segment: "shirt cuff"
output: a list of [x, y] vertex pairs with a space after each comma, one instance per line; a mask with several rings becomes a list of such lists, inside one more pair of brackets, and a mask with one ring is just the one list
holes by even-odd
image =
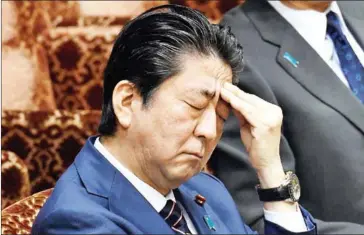
[[305, 232], [308, 231], [302, 214], [298, 206], [297, 205], [297, 210], [294, 212], [277, 212], [266, 210], [264, 208], [264, 216], [266, 220], [276, 224], [282, 227], [288, 231], [297, 233], [301, 232]]

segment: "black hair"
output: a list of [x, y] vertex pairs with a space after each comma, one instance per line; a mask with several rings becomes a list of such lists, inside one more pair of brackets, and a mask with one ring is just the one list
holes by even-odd
[[182, 70], [180, 58], [184, 55], [216, 56], [231, 67], [233, 76], [233, 83], [236, 84], [238, 79], [238, 73], [243, 69], [243, 55], [242, 48], [235, 37], [230, 31], [229, 27], [213, 24], [212, 25], [203, 14], [197, 11], [183, 6], [170, 4], [152, 8], [126, 24], [117, 37], [107, 64], [104, 74], [103, 103], [101, 121], [98, 130], [101, 135], [113, 135], [116, 130], [116, 117], [112, 105], [112, 97], [113, 91], [118, 82], [122, 80], [127, 80], [135, 84], [143, 100], [143, 105], [147, 105], [154, 91], [168, 78], [178, 74]]

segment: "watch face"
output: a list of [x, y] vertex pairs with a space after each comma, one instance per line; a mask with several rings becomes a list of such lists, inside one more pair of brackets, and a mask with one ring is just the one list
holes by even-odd
[[299, 197], [300, 199], [301, 190], [298, 178], [297, 176], [293, 174], [290, 182], [290, 188], [289, 186], [290, 195], [293, 200], [294, 201], [298, 201]]

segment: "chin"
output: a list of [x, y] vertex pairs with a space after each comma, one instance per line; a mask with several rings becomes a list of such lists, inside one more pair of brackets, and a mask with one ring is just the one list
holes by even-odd
[[194, 176], [201, 172], [203, 162], [196, 158], [194, 159], [190, 159], [181, 161], [170, 165], [165, 167], [163, 171], [164, 171], [164, 175], [173, 185], [178, 187], [180, 185], [184, 183], [190, 179]]
[[199, 172], [193, 171], [188, 171], [190, 172], [185, 172], [185, 173], [181, 175], [180, 180], [180, 181], [184, 181], [182, 183], [186, 182], [187, 181], [197, 174]]
[[184, 183], [190, 179], [194, 176], [198, 174], [201, 171], [198, 169], [191, 169], [187, 170], [184, 170], [180, 171], [177, 173], [173, 174], [173, 180], [171, 181], [175, 182], [173, 184], [177, 187]]

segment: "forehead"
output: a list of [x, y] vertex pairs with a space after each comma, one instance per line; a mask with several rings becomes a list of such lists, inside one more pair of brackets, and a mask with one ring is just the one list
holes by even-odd
[[232, 82], [232, 71], [229, 65], [225, 63], [220, 59], [214, 56], [204, 57], [199, 56], [195, 57], [192, 56], [188, 57], [186, 56], [182, 58], [181, 71], [175, 78], [175, 82], [179, 84], [179, 88], [180, 87], [187, 89], [192, 88], [205, 88], [210, 90], [216, 88], [218, 83], [222, 84], [224, 82]]

